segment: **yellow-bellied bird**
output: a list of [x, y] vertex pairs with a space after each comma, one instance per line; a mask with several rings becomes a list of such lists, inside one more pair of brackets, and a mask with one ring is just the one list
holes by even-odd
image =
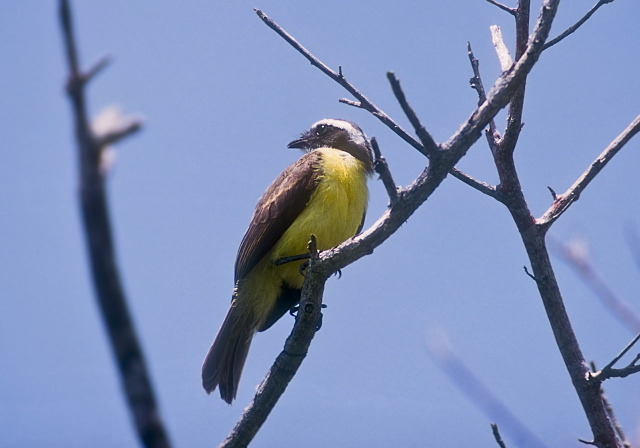
[[299, 160], [283, 171], [267, 189], [258, 202], [249, 227], [240, 245], [235, 265], [235, 286], [229, 311], [204, 361], [202, 372], [203, 388], [209, 393], [219, 386], [221, 398], [229, 404], [235, 399], [242, 371], [254, 332], [267, 329], [299, 302], [304, 279], [300, 271], [301, 260], [276, 266], [275, 262], [281, 258], [305, 254], [311, 235], [315, 235], [318, 250], [327, 250], [356, 235], [363, 226], [368, 200], [367, 177], [374, 170], [370, 144], [362, 130], [349, 120], [325, 119], [316, 123], [298, 139], [289, 143], [287, 147], [301, 149], [306, 152]]

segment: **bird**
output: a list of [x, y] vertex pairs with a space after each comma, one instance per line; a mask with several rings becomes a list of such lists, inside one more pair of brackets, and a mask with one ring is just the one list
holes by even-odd
[[340, 119], [324, 119], [315, 123], [297, 139], [290, 142], [287, 147], [301, 149], [305, 154], [283, 171], [266, 190], [257, 203], [251, 222], [240, 244], [235, 264], [234, 287], [230, 308], [205, 358], [202, 368], [202, 384], [208, 394], [219, 388], [221, 398], [230, 405], [235, 400], [241, 375], [254, 334], [269, 328], [300, 301], [304, 277], [302, 267], [304, 259], [277, 265], [277, 260], [306, 254], [311, 236], [315, 236], [318, 250], [331, 249], [359, 233], [363, 227], [368, 203], [367, 179], [372, 175], [374, 166], [371, 145], [361, 128], [351, 121]]

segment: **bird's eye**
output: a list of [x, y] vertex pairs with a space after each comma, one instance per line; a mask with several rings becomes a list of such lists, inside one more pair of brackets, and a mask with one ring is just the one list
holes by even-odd
[[316, 136], [319, 136], [325, 133], [328, 128], [329, 127], [325, 124], [320, 124], [316, 126], [315, 132]]

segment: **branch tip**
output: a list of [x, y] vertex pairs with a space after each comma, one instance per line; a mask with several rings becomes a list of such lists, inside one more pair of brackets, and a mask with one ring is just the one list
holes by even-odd
[[514, 16], [516, 16], [517, 12], [516, 8], [509, 7], [494, 0], [485, 0], [489, 3], [510, 14]]

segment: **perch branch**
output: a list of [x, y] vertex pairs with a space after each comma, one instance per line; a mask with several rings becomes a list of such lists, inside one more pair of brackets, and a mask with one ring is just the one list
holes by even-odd
[[234, 428], [227, 437], [218, 448], [235, 448], [246, 447], [257, 433], [302, 363], [307, 354], [309, 347], [314, 336], [320, 319], [322, 306], [322, 298], [326, 277], [316, 275], [318, 263], [318, 255], [315, 238], [313, 235], [309, 244], [310, 256], [298, 311], [292, 332], [286, 341], [283, 351], [280, 353], [266, 376], [258, 387], [255, 397], [245, 410]]

